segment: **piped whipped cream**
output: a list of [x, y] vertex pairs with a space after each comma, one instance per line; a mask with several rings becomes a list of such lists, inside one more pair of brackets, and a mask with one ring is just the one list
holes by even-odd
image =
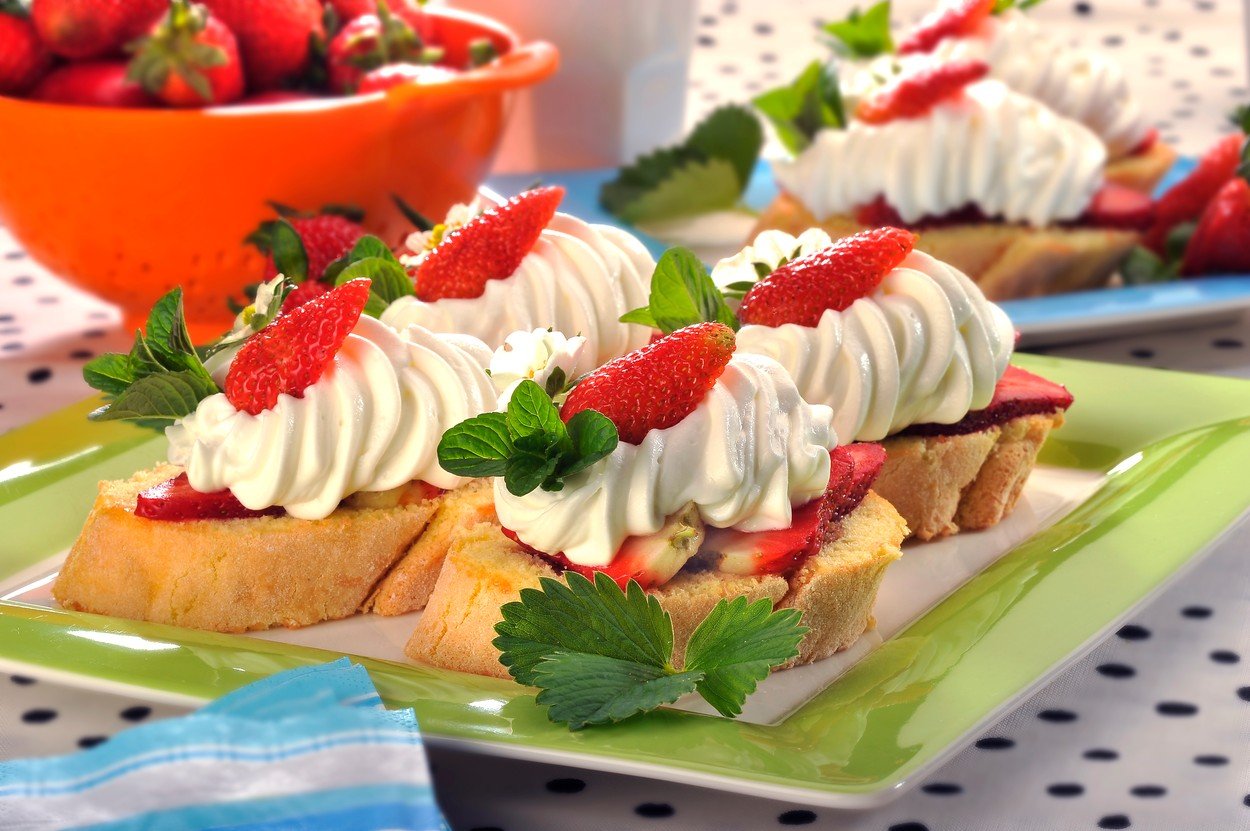
[[773, 170], [781, 187], [803, 203], [818, 219], [847, 213], [882, 196], [909, 223], [976, 204], [985, 215], [1039, 227], [1080, 217], [1103, 182], [1107, 148], [1089, 129], [1056, 113], [1033, 98], [1012, 91], [1000, 81], [986, 80], [968, 85], [962, 94], [937, 104], [924, 116], [873, 125], [854, 120], [844, 129], [821, 130], [808, 147], [793, 160], [777, 162]]
[[[399, 332], [370, 317], [362, 317], [322, 376], [298, 398], [283, 393], [275, 407], [255, 415], [237, 410], [221, 392], [202, 400], [194, 412], [166, 429], [170, 461], [185, 467], [191, 486], [204, 493], [228, 488], [244, 506], [256, 510], [278, 505], [299, 519], [320, 519], [330, 514], [346, 496], [361, 491], [384, 491], [417, 479], [448, 490], [468, 480], [446, 473], [437, 462], [437, 445], [444, 431], [464, 420], [495, 408], [496, 392], [485, 370], [491, 353], [479, 340], [459, 335], [439, 335], [415, 325]], [[219, 377], [229, 368], [223, 360], [212, 368]]]
[[1140, 105], [1133, 96], [1123, 69], [1114, 61], [1099, 52], [1071, 47], [1019, 10], [1010, 9], [987, 19], [971, 36], [943, 40], [932, 53], [932, 58], [945, 62], [952, 59], [978, 59], [989, 64], [992, 77], [1002, 81], [1014, 90], [1039, 100], [1058, 113], [1082, 123], [1099, 136], [1106, 145], [1110, 158], [1118, 158], [1130, 153], [1145, 140], [1150, 128]]
[[598, 365], [646, 345], [651, 331], [640, 325], [619, 323], [620, 316], [647, 303], [649, 283], [656, 264], [643, 245], [629, 233], [606, 225], [592, 225], [571, 216], [557, 213], [515, 272], [507, 278], [488, 281], [482, 297], [468, 299], [451, 298], [428, 302], [410, 296], [394, 301], [380, 319], [399, 330], [414, 323], [436, 332], [460, 332], [479, 338], [493, 349], [503, 345], [506, 336], [515, 331], [550, 327], [567, 334], [584, 336]]
[[500, 478], [495, 481], [495, 504], [501, 523], [529, 545], [550, 553], [561, 553], [573, 563], [590, 567], [607, 566], [627, 537], [658, 532], [667, 518], [693, 502], [707, 525], [755, 531], [790, 527], [793, 506], [805, 504], [826, 491], [830, 470], [829, 450], [837, 445], [830, 407], [805, 403], [786, 371], [777, 362], [763, 356], [737, 353], [697, 409], [673, 427], [650, 431], [639, 446], [621, 442], [609, 456], [567, 480], [561, 492], [535, 491], [520, 497], [510, 494]]
[[[773, 358], [789, 371], [805, 400], [834, 407], [834, 430], [845, 441], [876, 441], [915, 423], [955, 424], [970, 411], [988, 406], [1014, 348], [1014, 329], [1004, 311], [986, 299], [978, 287], [962, 272], [920, 251], [914, 251], [870, 294], [843, 311], [826, 310], [815, 327], [788, 324], [778, 327], [743, 325], [737, 336], [738, 352], [753, 352]], [[737, 278], [739, 257], [776, 267], [777, 253], [799, 248], [799, 240], [782, 231], [764, 231], [747, 250], [715, 266], [712, 279], [722, 286]], [[805, 232], [806, 245], [816, 245], [821, 235], [828, 246], [830, 238], [819, 230]]]

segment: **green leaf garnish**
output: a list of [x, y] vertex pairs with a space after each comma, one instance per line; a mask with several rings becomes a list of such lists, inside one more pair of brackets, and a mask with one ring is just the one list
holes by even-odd
[[1127, 285], [1140, 285], [1172, 281], [1179, 277], [1180, 260], [1176, 259], [1166, 262], [1152, 251], [1138, 245], [1131, 250], [1121, 265], [1120, 272]]
[[781, 141], [791, 153], [798, 154], [806, 147], [820, 130], [828, 128], [841, 129], [847, 124], [836, 68], [831, 64], [825, 64], [813, 60], [791, 84], [768, 91], [753, 99], [753, 104], [773, 125]]
[[767, 598], [750, 604], [745, 597], [719, 601], [689, 639], [685, 668], [673, 667], [674, 636], [671, 618], [654, 595], [646, 594], [633, 579], [624, 591], [607, 574], [596, 573], [594, 581], [570, 570], [563, 581], [543, 577], [539, 589], [522, 589], [519, 600], [503, 606], [493, 645], [501, 651], [500, 661], [518, 682], [541, 688], [536, 701], [548, 706], [548, 717], [575, 730], [594, 724], [612, 723], [656, 708], [697, 690], [719, 712], [730, 717], [740, 714], [744, 700], [771, 668], [794, 658], [806, 629], [799, 624], [801, 613], [795, 610], [773, 611]]
[[690, 325], [703, 322], [720, 322], [738, 330], [739, 323], [719, 290], [696, 255], [684, 248], [676, 247], [664, 251], [651, 278], [648, 306], [628, 312], [620, 318], [620, 322], [640, 324], [656, 328], [667, 334]]
[[707, 116], [681, 145], [657, 150], [621, 168], [616, 178], [604, 184], [600, 191], [600, 203], [609, 212], [627, 221], [635, 223], [651, 222], [735, 207], [747, 185], [762, 147], [763, 135], [759, 122], [749, 110], [740, 106], [728, 105], [717, 109]]
[[210, 377], [188, 370], [148, 375], [133, 382], [115, 396], [111, 402], [89, 414], [90, 420], [137, 420], [147, 422], [171, 421], [193, 412], [200, 401], [220, 391]]
[[136, 370], [129, 356], [115, 353], [109, 353], [95, 358], [85, 365], [83, 371], [84, 379], [90, 387], [114, 396], [119, 395], [136, 380]]
[[991, 11], [992, 14], [997, 15], [1009, 9], [1014, 8], [1024, 11], [1045, 1], [1043, 0], [996, 0], [995, 4]]
[[341, 285], [353, 279], [366, 278], [371, 280], [370, 297], [364, 309], [364, 313], [376, 318], [381, 316], [388, 306], [400, 297], [411, 296], [415, 293], [415, 285], [404, 268], [385, 245], [375, 237], [367, 236], [359, 241], [350, 252], [334, 264], [343, 263], [342, 268], [336, 268], [335, 285]]
[[269, 239], [275, 269], [294, 284], [302, 283], [308, 279], [308, 258], [305, 247], [299, 234], [288, 220], [284, 218], [272, 222], [269, 226], [270, 230]]
[[498, 51], [489, 38], [478, 38], [469, 42], [468, 47], [469, 67], [476, 68], [485, 65], [499, 57]]
[[830, 45], [840, 56], [853, 59], [867, 59], [895, 52], [890, 29], [891, 0], [882, 0], [862, 12], [856, 7], [845, 19], [826, 24], [821, 31], [830, 36]]
[[549, 491], [561, 491], [567, 477], [583, 470], [611, 453], [617, 446], [619, 439], [615, 425], [600, 413], [590, 410], [579, 412], [565, 425], [550, 396], [533, 380], [524, 380], [513, 389], [506, 413], [486, 413], [460, 423], [443, 434], [438, 447], [439, 464], [452, 475], [472, 477], [501, 476], [510, 493], [520, 496], [539, 488]]

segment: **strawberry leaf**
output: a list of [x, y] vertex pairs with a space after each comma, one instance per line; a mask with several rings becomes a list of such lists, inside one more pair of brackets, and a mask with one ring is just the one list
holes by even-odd
[[664, 668], [598, 655], [556, 652], [537, 664], [534, 683], [543, 689], [536, 698], [536, 703], [548, 706], [548, 718], [554, 722], [567, 724], [569, 730], [580, 730], [591, 725], [614, 723], [676, 701], [684, 695], [694, 692], [702, 676], [697, 672], [670, 672]]
[[836, 53], [845, 58], [856, 59], [870, 59], [880, 55], [893, 53], [895, 49], [890, 30], [890, 0], [882, 0], [862, 12], [856, 7], [845, 19], [826, 24], [822, 31], [830, 37], [830, 45]]
[[792, 154], [801, 153], [821, 129], [842, 129], [847, 123], [835, 66], [813, 60], [791, 84], [768, 91], [753, 99], [753, 104], [772, 124], [779, 138]]
[[651, 326], [667, 334], [690, 325], [703, 322], [719, 322], [736, 329], [740, 326], [738, 321], [697, 256], [687, 249], [676, 246], [667, 250], [661, 257], [652, 276], [647, 307], [629, 312], [620, 318], [621, 322], [634, 323]]

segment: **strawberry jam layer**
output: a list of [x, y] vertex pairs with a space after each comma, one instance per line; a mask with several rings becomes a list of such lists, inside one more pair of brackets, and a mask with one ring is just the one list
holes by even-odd
[[897, 435], [938, 436], [964, 435], [981, 431], [1023, 416], [1053, 413], [1067, 409], [1073, 403], [1073, 396], [1066, 388], [1014, 366], [1009, 366], [997, 385], [991, 403], [983, 409], [971, 412], [960, 421], [952, 424], [924, 424], [914, 425], [902, 431]]

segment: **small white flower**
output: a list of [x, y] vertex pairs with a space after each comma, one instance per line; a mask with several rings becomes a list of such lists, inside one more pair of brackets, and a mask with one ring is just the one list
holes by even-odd
[[833, 244], [830, 235], [818, 228], [810, 228], [797, 237], [780, 230], [765, 230], [756, 237], [753, 242], [731, 257], [720, 260], [713, 269], [711, 274], [714, 284], [723, 289], [737, 283], [753, 283], [761, 279], [756, 264], [763, 266], [770, 273], [783, 263], [819, 250]]
[[217, 345], [222, 346], [239, 342], [260, 331], [277, 316], [287, 292], [284, 285], [284, 276], [280, 274], [270, 281], [259, 284], [254, 302], [240, 311], [230, 332], [221, 338]]
[[486, 209], [478, 197], [467, 204], [457, 203], [451, 207], [443, 221], [429, 231], [415, 231], [408, 235], [403, 246], [408, 250], [399, 256], [401, 263], [408, 267], [416, 266], [440, 243], [446, 235], [462, 227]]
[[505, 408], [513, 390], [522, 380], [531, 379], [545, 388], [554, 373], [559, 369], [566, 383], [593, 369], [593, 356], [590, 352], [586, 338], [580, 336], [566, 337], [563, 333], [544, 329], [536, 329], [531, 332], [515, 331], [506, 337], [503, 345], [493, 353], [489, 366], [491, 377], [500, 396], [499, 407]]

